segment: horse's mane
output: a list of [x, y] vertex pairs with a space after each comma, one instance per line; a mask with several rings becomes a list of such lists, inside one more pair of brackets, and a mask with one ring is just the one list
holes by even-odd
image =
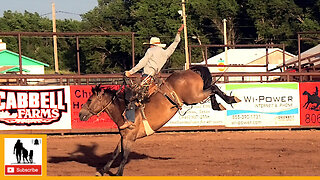
[[210, 72], [208, 68], [204, 66], [194, 66], [190, 68], [190, 69], [199, 74], [202, 78], [204, 83], [203, 90], [209, 89], [211, 87], [212, 81], [212, 77]]
[[123, 98], [123, 94], [124, 96], [123, 91], [124, 90], [120, 90], [120, 92], [117, 91], [119, 90], [113, 89], [112, 89], [109, 87], [108, 87], [104, 89], [104, 93], [111, 94], [109, 95], [116, 96], [117, 95], [120, 99]]
[[[110, 87], [101, 87], [101, 85], [100, 84], [96, 85], [96, 86], [92, 88], [92, 93], [96, 93], [96, 94], [102, 91], [105, 91], [103, 92], [112, 96], [115, 96], [116, 95], [118, 90], [114, 89]], [[124, 93], [120, 92], [119, 95], [123, 94]]]

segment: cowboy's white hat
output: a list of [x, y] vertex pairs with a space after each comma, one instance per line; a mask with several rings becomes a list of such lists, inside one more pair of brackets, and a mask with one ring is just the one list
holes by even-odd
[[151, 36], [150, 41], [149, 43], [144, 43], [142, 44], [149, 45], [155, 45], [163, 48], [166, 47], [166, 44], [161, 44], [160, 39], [157, 37], [152, 37]]

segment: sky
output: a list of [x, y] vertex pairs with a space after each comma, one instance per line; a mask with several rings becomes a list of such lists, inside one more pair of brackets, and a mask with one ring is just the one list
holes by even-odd
[[81, 20], [80, 14], [83, 14], [93, 9], [98, 4], [97, 0], [0, 0], [0, 17], [3, 17], [3, 12], [8, 10], [15, 11], [23, 13], [25, 12], [25, 10], [32, 13], [36, 12], [44, 17], [49, 17], [47, 18], [52, 19], [52, 15], [51, 11], [52, 7], [52, 2], [56, 3], [55, 4], [56, 14], [56, 19], [68, 19]]

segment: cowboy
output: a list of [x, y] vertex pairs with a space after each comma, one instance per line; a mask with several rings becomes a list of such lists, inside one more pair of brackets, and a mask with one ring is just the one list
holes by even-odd
[[[184, 27], [184, 25], [182, 24], [177, 33], [173, 43], [166, 49], [162, 49], [166, 47], [166, 44], [161, 44], [160, 39], [157, 37], [151, 37], [150, 41], [147, 43], [142, 43], [150, 46], [146, 52], [144, 57], [140, 60], [138, 64], [130, 70], [129, 71], [125, 71], [125, 76], [130, 77], [130, 76], [138, 71], [143, 68], [142, 77], [144, 78], [148, 77], [152, 77], [158, 73], [159, 73], [162, 68], [167, 61], [170, 56], [172, 55], [180, 41], [181, 40], [180, 35], [181, 32]], [[135, 103], [133, 102], [128, 102], [128, 104], [124, 114], [125, 123], [121, 126], [118, 128], [123, 129], [124, 129], [134, 124], [135, 118]], [[128, 97], [125, 99], [129, 99], [133, 92], [128, 92], [126, 95]]]
[[20, 139], [18, 139], [14, 147], [13, 155], [14, 154], [16, 154], [17, 163], [20, 163], [21, 162], [21, 158], [22, 154], [23, 144]]

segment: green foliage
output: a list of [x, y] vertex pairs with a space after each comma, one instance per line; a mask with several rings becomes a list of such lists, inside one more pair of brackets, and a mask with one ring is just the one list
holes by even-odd
[[[190, 45], [207, 44], [223, 44], [223, 19], [227, 19], [227, 26], [228, 44], [245, 44], [284, 43], [288, 52], [297, 53], [297, 32], [306, 31], [320, 31], [320, 0], [197, 0], [189, 0], [186, 5], [187, 15], [188, 40]], [[164, 44], [171, 44], [182, 21], [178, 12], [181, 8], [181, 0], [159, 0], [155, 1], [145, 0], [98, 0], [98, 5], [93, 9], [82, 15], [82, 21], [68, 20], [57, 20], [57, 32], [135, 32], [135, 55], [136, 63], [143, 57], [147, 47], [142, 44], [148, 41], [153, 36], [158, 36]], [[131, 36], [112, 35], [105, 37], [80, 37], [80, 68], [82, 73], [107, 73], [122, 72], [132, 67], [132, 57]], [[16, 31], [47, 32], [52, 32], [52, 22], [47, 18], [41, 17], [38, 13], [5, 11], [0, 20], [0, 32]], [[52, 70], [54, 67], [52, 37], [22, 37], [22, 53], [27, 56], [49, 64]], [[59, 38], [58, 37], [59, 69], [73, 72], [77, 72], [76, 53], [76, 37]], [[167, 64], [165, 68], [183, 68], [185, 61], [183, 34], [182, 40]], [[7, 44], [7, 49], [18, 52], [17, 37], [1, 37]], [[192, 49], [192, 62], [199, 62], [203, 60], [203, 49]], [[310, 47], [318, 43], [319, 41], [302, 42], [305, 47]], [[210, 57], [222, 50], [217, 48], [208, 51]]]
[[248, 0], [248, 7], [247, 11], [250, 17], [254, 20], [257, 31], [258, 37], [257, 41], [264, 43], [278, 43], [286, 39], [293, 38], [298, 27], [301, 13], [302, 13], [298, 6], [294, 4], [292, 0]]

